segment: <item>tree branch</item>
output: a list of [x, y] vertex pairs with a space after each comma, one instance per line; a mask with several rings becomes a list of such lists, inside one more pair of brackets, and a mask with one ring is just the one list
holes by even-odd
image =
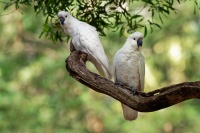
[[86, 67], [84, 63], [87, 57], [87, 54], [79, 51], [73, 51], [70, 55], [66, 60], [66, 68], [70, 75], [79, 82], [89, 87], [95, 91], [108, 95], [119, 101], [136, 110], [142, 112], [150, 112], [162, 109], [184, 101], [190, 99], [195, 98], [200, 99], [200, 81], [194, 82], [185, 82], [178, 84], [172, 85], [146, 93], [142, 92], [137, 92], [134, 96], [131, 91], [129, 87], [116, 85], [113, 82], [98, 75], [89, 71]]

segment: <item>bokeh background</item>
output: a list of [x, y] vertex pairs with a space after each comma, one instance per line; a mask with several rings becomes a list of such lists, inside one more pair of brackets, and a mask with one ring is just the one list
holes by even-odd
[[[195, 99], [186, 101], [168, 108], [149, 113], [140, 113], [137, 120], [130, 122], [123, 119], [121, 104], [112, 98], [94, 91], [88, 88], [71, 78], [65, 68], [65, 60], [69, 54], [69, 43], [59, 43], [54, 44], [47, 39], [39, 37], [43, 27], [44, 18], [41, 14], [35, 15], [33, 8], [29, 7], [23, 7], [19, 10], [15, 11], [15, 7], [11, 7], [7, 10], [3, 12], [3, 5], [0, 5], [0, 101], [0, 133], [40, 133], [114, 133], [118, 132], [123, 133], [200, 133], [200, 101]], [[142, 52], [145, 58], [146, 64], [145, 91], [147, 92], [169, 85], [186, 81], [195, 81], [200, 80], [200, 13], [193, 14], [194, 6], [188, 2], [177, 6], [179, 10], [177, 13], [173, 13], [167, 18], [163, 18], [163, 24], [161, 24], [162, 30], [155, 27], [153, 33], [149, 32], [144, 41]], [[117, 50], [121, 48], [126, 39], [124, 36], [120, 37], [118, 33], [111, 30], [106, 30], [107, 37], [100, 37], [111, 65]], [[87, 65], [91, 71], [96, 72], [95, 68], [89, 63]]]

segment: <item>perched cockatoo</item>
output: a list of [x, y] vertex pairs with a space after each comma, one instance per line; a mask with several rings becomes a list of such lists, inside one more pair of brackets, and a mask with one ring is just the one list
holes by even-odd
[[[143, 91], [144, 89], [144, 83], [145, 69], [145, 65], [144, 58], [140, 51], [140, 49], [142, 45], [143, 34], [139, 32], [135, 32], [128, 37], [125, 43], [121, 49], [117, 51], [117, 52], [114, 58], [114, 79], [116, 84], [120, 84], [129, 86], [130, 87], [131, 87], [133, 92], [138, 91]], [[138, 115], [138, 111], [134, 110], [131, 108], [122, 103], [121, 103], [123, 111], [124, 118], [127, 120], [134, 120], [136, 119]]]
[[64, 30], [64, 32], [68, 34], [71, 37], [73, 46], [74, 46], [77, 51], [81, 51], [87, 53], [88, 55], [88, 60], [93, 63], [101, 75], [109, 79], [111, 78], [111, 75], [108, 60], [103, 48], [103, 47], [98, 36], [98, 31], [97, 33], [96, 28], [84, 22], [78, 20], [72, 16], [68, 12], [64, 11], [60, 11], [58, 14], [58, 16], [61, 25]]

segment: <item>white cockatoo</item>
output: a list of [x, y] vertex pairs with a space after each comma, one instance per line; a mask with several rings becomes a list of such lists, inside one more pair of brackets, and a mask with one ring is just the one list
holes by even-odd
[[[117, 51], [117, 52], [114, 58], [114, 79], [116, 84], [120, 84], [129, 86], [130, 87], [131, 87], [133, 92], [138, 91], [143, 91], [144, 89], [144, 83], [145, 69], [145, 65], [144, 58], [140, 51], [140, 49], [142, 45], [143, 34], [139, 32], [135, 32], [128, 37], [125, 43], [121, 49]], [[123, 111], [124, 118], [127, 120], [134, 120], [136, 119], [138, 115], [138, 111], [134, 110], [131, 108], [122, 103], [121, 103]]]
[[97, 33], [96, 28], [84, 22], [78, 20], [71, 15], [70, 14], [70, 13], [65, 11], [61, 11], [58, 13], [58, 17], [61, 25], [64, 30], [64, 32], [70, 36], [72, 40], [72, 43], [75, 48], [77, 51], [81, 51], [87, 53], [88, 55], [87, 59], [94, 64], [94, 65], [97, 69], [101, 75], [109, 79], [111, 78], [111, 75], [108, 60], [103, 48], [103, 47], [98, 36], [98, 31]]

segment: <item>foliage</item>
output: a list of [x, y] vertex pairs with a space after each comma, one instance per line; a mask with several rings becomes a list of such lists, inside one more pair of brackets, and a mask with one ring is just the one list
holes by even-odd
[[[57, 41], [61, 41], [65, 40], [65, 37], [60, 29], [59, 23], [57, 19], [57, 13], [62, 10], [66, 10], [73, 14], [73, 16], [94, 26], [95, 26], [101, 35], [105, 35], [105, 28], [110, 29], [114, 31], [119, 31], [120, 35], [123, 35], [125, 28], [129, 32], [135, 31], [139, 29], [144, 29], [144, 33], [146, 37], [148, 29], [152, 32], [154, 26], [161, 28], [159, 22], [163, 23], [163, 17], [170, 16], [171, 12], [175, 12], [178, 10], [174, 6], [183, 2], [191, 1], [189, 0], [130, 0], [110, 0], [108, 1], [94, 0], [42, 0], [44, 1], [38, 0], [11, 0], [9, 1], [3, 2], [5, 5], [4, 10], [10, 6], [14, 4], [16, 9], [19, 9], [24, 6], [29, 6], [33, 7], [36, 14], [42, 13], [46, 20], [43, 26], [43, 30], [40, 36], [44, 35], [50, 39], [55, 43]], [[198, 0], [193, 0], [194, 6], [194, 13], [198, 8]], [[158, 17], [160, 20], [154, 19]]]

